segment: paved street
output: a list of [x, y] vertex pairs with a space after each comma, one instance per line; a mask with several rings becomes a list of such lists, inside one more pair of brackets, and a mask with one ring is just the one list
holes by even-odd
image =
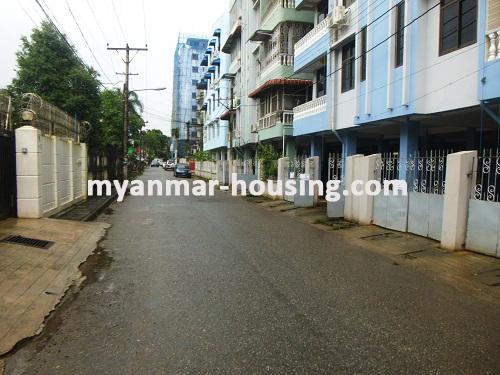
[[[395, 265], [391, 259], [353, 246], [337, 237], [282, 214], [264, 210], [240, 198], [233, 198], [227, 193], [218, 193], [214, 198], [129, 197], [123, 204], [115, 204], [101, 218], [112, 225], [98, 255], [84, 268], [89, 280], [80, 292], [69, 300], [49, 323], [46, 332], [6, 359], [7, 374], [114, 374], [229, 373], [407, 373], [500, 374], [500, 309], [412, 268]], [[162, 179], [172, 174], [157, 168], [146, 170], [143, 179]]]

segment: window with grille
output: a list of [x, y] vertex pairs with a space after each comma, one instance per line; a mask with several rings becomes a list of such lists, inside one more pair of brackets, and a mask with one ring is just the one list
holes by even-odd
[[440, 56], [472, 44], [477, 41], [477, 0], [441, 0], [440, 13]]
[[361, 48], [360, 55], [361, 53], [360, 60], [360, 80], [361, 82], [366, 80], [367, 62], [367, 28], [366, 26], [361, 29], [360, 38]]
[[396, 32], [395, 55], [395, 67], [403, 66], [404, 52], [404, 35], [405, 29], [404, 31], [405, 23], [405, 4], [404, 0], [396, 6]]
[[355, 48], [355, 44], [354, 40], [342, 47], [342, 63], [341, 86], [341, 92], [345, 92], [354, 89], [355, 85], [355, 58], [354, 54]]

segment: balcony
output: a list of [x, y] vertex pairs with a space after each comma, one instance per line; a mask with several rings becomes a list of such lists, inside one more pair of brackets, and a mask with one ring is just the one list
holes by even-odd
[[323, 36], [328, 33], [328, 28], [330, 20], [330, 15], [319, 23], [308, 33], [301, 39], [296, 43], [294, 48], [296, 56], [299, 54], [318, 41]]
[[489, 61], [493, 61], [497, 59], [500, 59], [500, 28], [491, 32], [486, 35], [486, 55], [487, 53], [486, 60]]
[[287, 9], [294, 9], [295, 7], [295, 0], [267, 0], [261, 11], [261, 18], [263, 25], [269, 19], [272, 14], [284, 8]]
[[314, 23], [314, 12], [309, 10], [299, 11], [295, 9], [295, 0], [267, 0], [262, 2], [261, 9], [260, 28], [263, 30], [274, 30], [279, 23], [287, 21], [305, 23]]
[[313, 10], [316, 8], [321, 1], [322, 0], [295, 0], [295, 6], [297, 10], [307, 10], [305, 9]]
[[257, 131], [259, 131], [273, 127], [278, 124], [289, 125], [293, 125], [293, 111], [286, 110], [282, 111], [270, 113], [259, 119], [257, 125]]
[[326, 111], [327, 103], [327, 96], [325, 95], [311, 101], [305, 103], [294, 108], [293, 112], [295, 121], [299, 119], [314, 115]]
[[231, 74], [236, 74], [239, 70], [241, 66], [241, 55], [237, 55], [232, 61], [228, 69], [228, 73]]

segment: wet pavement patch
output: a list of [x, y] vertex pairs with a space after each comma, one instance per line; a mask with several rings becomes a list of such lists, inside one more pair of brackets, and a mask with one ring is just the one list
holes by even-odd
[[489, 286], [500, 286], [500, 268], [496, 268], [498, 269], [488, 270], [484, 271], [477, 274], [476, 277], [477, 280], [482, 283]]

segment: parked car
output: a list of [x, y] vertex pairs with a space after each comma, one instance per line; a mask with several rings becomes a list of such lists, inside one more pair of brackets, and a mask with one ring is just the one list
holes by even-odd
[[160, 162], [157, 160], [153, 160], [151, 164], [151, 167], [160, 167]]
[[174, 161], [170, 160], [169, 160], [165, 162], [163, 166], [164, 170], [168, 171], [171, 170], [173, 171], [175, 167], [175, 165]]
[[183, 164], [177, 164], [174, 169], [174, 177], [186, 177], [191, 178], [191, 171], [188, 164], [181, 163]]

